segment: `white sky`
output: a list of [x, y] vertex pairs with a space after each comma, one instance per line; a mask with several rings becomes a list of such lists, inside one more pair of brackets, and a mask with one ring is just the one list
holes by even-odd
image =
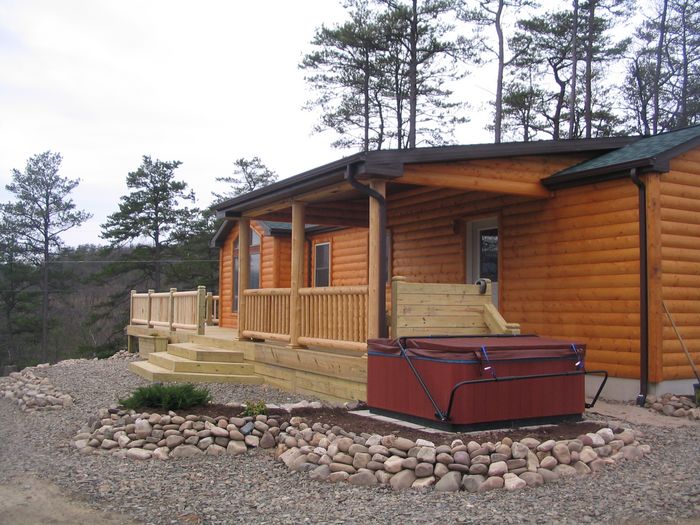
[[[23, 170], [29, 156], [48, 150], [63, 154], [61, 175], [82, 180], [72, 195], [78, 207], [92, 213], [95, 217], [84, 225], [63, 235], [68, 244], [102, 243], [98, 232], [107, 215], [117, 210], [119, 197], [126, 193], [125, 174], [138, 168], [144, 153], [163, 160], [182, 160], [176, 176], [188, 182], [198, 195], [200, 207], [210, 203], [212, 190], [223, 191], [214, 178], [232, 174], [234, 158], [258, 156], [284, 178], [352, 153], [331, 149], [332, 135], [310, 133], [318, 117], [300, 109], [310, 96], [297, 63], [311, 48], [309, 43], [317, 26], [339, 22], [346, 17], [337, 0], [200, 1], [150, 0], [0, 0], [0, 202], [10, 197], [3, 187], [10, 181], [12, 168]], [[463, 85], [464, 98], [472, 104], [472, 122], [457, 130], [458, 143], [491, 142], [483, 124], [490, 111], [482, 107], [494, 82], [494, 75], [483, 67]]]

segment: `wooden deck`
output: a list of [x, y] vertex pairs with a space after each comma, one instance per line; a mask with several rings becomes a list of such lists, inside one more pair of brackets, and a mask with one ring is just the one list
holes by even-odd
[[[193, 343], [202, 347], [243, 353], [245, 363], [252, 364], [256, 375], [261, 377], [266, 384], [289, 391], [304, 393], [314, 397], [339, 402], [351, 400], [366, 400], [367, 362], [366, 355], [353, 351], [317, 347], [311, 348], [292, 348], [283, 342], [267, 341], [263, 342], [238, 340], [238, 330], [213, 326], [205, 326], [204, 335], [198, 335], [196, 331], [185, 329], [170, 331], [165, 327], [148, 328], [144, 326], [128, 325], [127, 332], [133, 352], [139, 336], [158, 334], [168, 338], [169, 344]], [[157, 380], [164, 380], [161, 375]]]

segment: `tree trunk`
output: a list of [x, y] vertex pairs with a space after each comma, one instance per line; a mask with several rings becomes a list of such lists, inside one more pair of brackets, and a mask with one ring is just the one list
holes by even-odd
[[409, 84], [409, 124], [408, 147], [412, 149], [416, 147], [417, 119], [417, 55], [418, 23], [417, 0], [413, 0], [412, 5], [412, 13], [410, 33], [410, 43]]
[[[50, 226], [49, 215], [50, 211], [49, 208], [50, 204], [48, 190], [47, 192], [44, 204], [43, 231], [43, 257], [42, 280], [42, 308], [41, 313], [42, 321], [41, 347], [42, 359], [45, 362], [49, 361], [48, 344], [48, 323], [49, 301], [49, 250], [50, 246], [49, 241], [49, 230]], [[52, 361], [56, 362], [55, 346], [52, 355]]]
[[688, 115], [687, 106], [689, 77], [688, 56], [687, 43], [688, 45], [687, 12], [688, 5], [684, 3], [680, 8], [681, 12], [681, 61], [681, 69], [682, 73], [681, 80], [681, 94], [679, 102], [679, 107], [678, 116], [676, 120], [676, 128], [688, 127]]
[[500, 143], [501, 139], [503, 94], [503, 79], [505, 63], [504, 37], [501, 22], [501, 18], [504, 5], [504, 0], [499, 0], [495, 18], [495, 27], [498, 39], [498, 62], [497, 81], [495, 107], [494, 129], [495, 135], [494, 137], [495, 143]]
[[569, 139], [573, 139], [575, 136], [576, 118], [576, 90], [577, 86], [578, 40], [579, 0], [573, 0], [573, 17], [572, 40], [572, 71], [569, 101]]
[[363, 82], [363, 108], [364, 126], [363, 149], [365, 152], [369, 151], [369, 139], [370, 117], [370, 105], [369, 82], [370, 80], [369, 57], [368, 53], [365, 53], [365, 68]]
[[659, 38], [656, 53], [656, 59], [653, 92], [653, 104], [652, 127], [653, 134], [656, 135], [658, 131], [659, 113], [659, 94], [661, 87], [660, 85], [661, 67], [666, 30], [666, 22], [668, 6], [668, 0], [663, 0], [662, 11], [662, 15], [659, 30]]
[[596, 0], [590, 0], [589, 4], [587, 36], [586, 47], [586, 62], [585, 85], [584, 111], [585, 133], [585, 138], [591, 138], [592, 134], [592, 82], [593, 46]]

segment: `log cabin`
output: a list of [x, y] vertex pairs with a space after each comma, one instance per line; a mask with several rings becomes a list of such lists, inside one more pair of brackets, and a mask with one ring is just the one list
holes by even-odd
[[[479, 279], [488, 279], [490, 298], [505, 332], [518, 325], [521, 332], [577, 341], [586, 344], [586, 367], [605, 369], [612, 376], [604, 396], [628, 401], [652, 393], [692, 391], [693, 373], [683, 349], [684, 344], [696, 362], [700, 357], [700, 125], [649, 137], [623, 137], [439, 147], [359, 153], [221, 203], [215, 210], [225, 221], [212, 243], [220, 249], [220, 326], [237, 329], [238, 339], [258, 375], [271, 384], [334, 399], [366, 399], [366, 340], [378, 337], [402, 335], [410, 325], [414, 334], [480, 333], [479, 326], [447, 294]], [[420, 283], [427, 296], [398, 311], [400, 283]]]

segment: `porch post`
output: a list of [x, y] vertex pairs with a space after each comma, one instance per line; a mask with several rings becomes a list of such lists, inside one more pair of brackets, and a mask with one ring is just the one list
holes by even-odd
[[[380, 326], [380, 312], [385, 311], [385, 285], [382, 273], [381, 247], [382, 239], [385, 233], [382, 223], [380, 205], [376, 198], [369, 197], [369, 221], [368, 298], [367, 339], [379, 338], [385, 329]], [[386, 182], [378, 180], [370, 181], [370, 188], [384, 196], [386, 192]]]
[[243, 217], [238, 220], [239, 229], [238, 244], [239, 265], [238, 280], [238, 338], [243, 340], [242, 332], [245, 328], [246, 317], [244, 291], [248, 288], [250, 272], [250, 259], [249, 255], [250, 237], [250, 219]]
[[302, 286], [303, 280], [304, 256], [305, 232], [305, 204], [301, 202], [294, 202], [292, 205], [292, 243], [291, 266], [290, 319], [290, 346], [295, 347], [299, 346], [298, 340], [301, 335], [302, 321], [302, 316], [301, 299], [299, 295], [299, 290]]

